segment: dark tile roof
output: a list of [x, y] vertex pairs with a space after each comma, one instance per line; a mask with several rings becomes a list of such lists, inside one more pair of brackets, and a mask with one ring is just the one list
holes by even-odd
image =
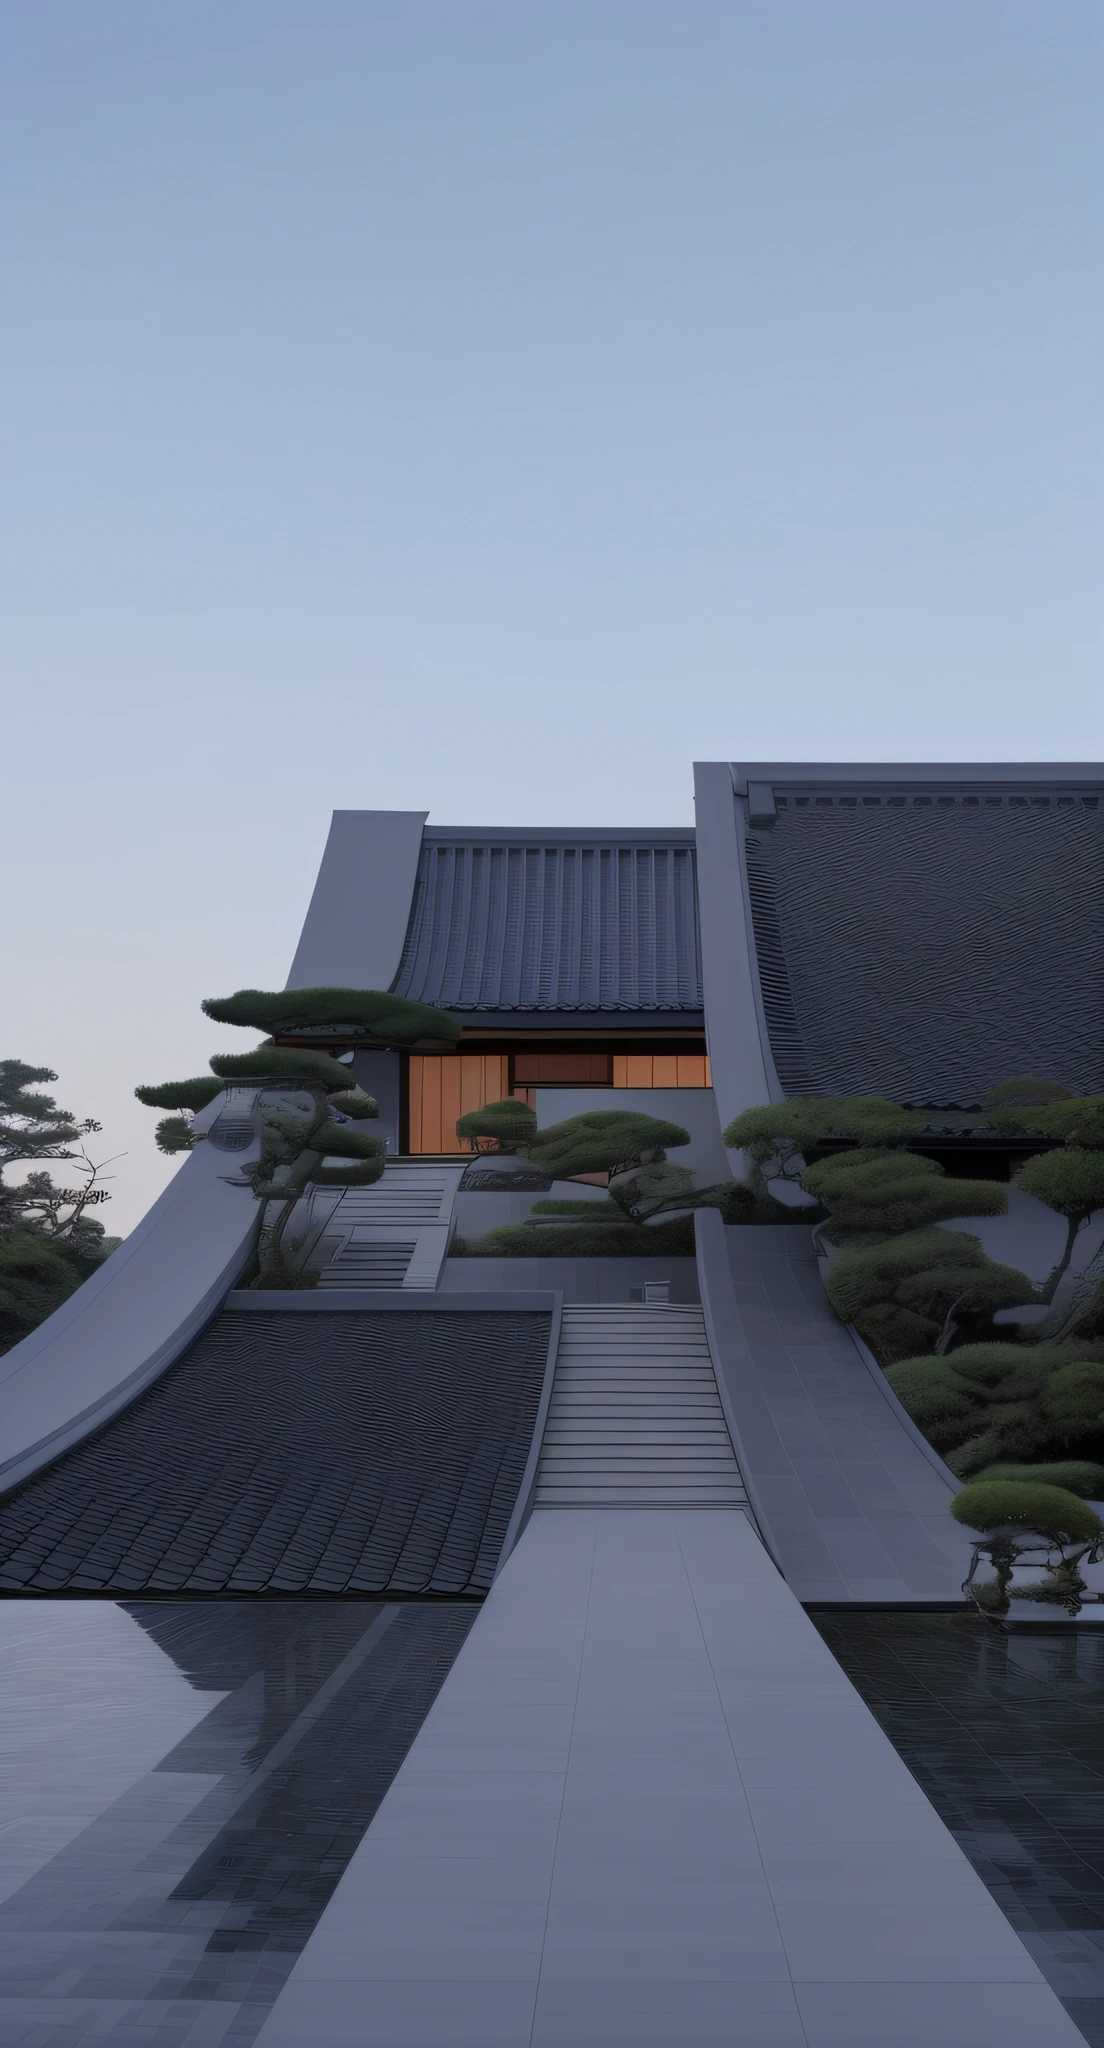
[[29, 1591], [482, 1594], [490, 1584], [528, 1455], [546, 1359], [550, 1317], [533, 1311], [371, 1313], [223, 1312], [179, 1362], [121, 1416], [0, 1502], [0, 1589]]
[[456, 1011], [699, 1012], [702, 1002], [693, 835], [578, 835], [426, 838], [422, 848], [411, 916], [394, 991]]
[[907, 1103], [977, 1105], [996, 1082], [1024, 1073], [1047, 1075], [1079, 1093], [1104, 1089], [1104, 798], [1091, 791], [1049, 790], [1042, 781], [1022, 789], [881, 791], [861, 786], [853, 793], [777, 790], [778, 822], [747, 840], [749, 885], [763, 999], [775, 1063], [786, 1094], [876, 1092]]

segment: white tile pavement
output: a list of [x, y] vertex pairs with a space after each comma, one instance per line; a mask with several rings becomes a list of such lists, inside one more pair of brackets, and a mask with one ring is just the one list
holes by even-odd
[[265, 2048], [605, 2048], [874, 2048], [1083, 2047], [1083, 2038], [766, 1556], [744, 1516], [734, 1510], [538, 1510], [492, 1592], [408, 1757], [257, 2041]]

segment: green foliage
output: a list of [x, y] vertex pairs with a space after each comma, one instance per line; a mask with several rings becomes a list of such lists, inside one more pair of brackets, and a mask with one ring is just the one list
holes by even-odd
[[1073, 1352], [1066, 1346], [989, 1341], [961, 1346], [948, 1355], [947, 1363], [960, 1381], [975, 1391], [979, 1399], [989, 1401], [1016, 1401], [1037, 1395], [1053, 1372], [1072, 1358]]
[[1015, 1177], [1016, 1185], [1071, 1221], [1082, 1221], [1104, 1206], [1104, 1153], [1071, 1145], [1038, 1155], [1025, 1162]]
[[934, 1345], [939, 1333], [939, 1324], [892, 1301], [879, 1301], [859, 1313], [855, 1319], [855, 1328], [883, 1366], [914, 1355], [921, 1347]]
[[328, 1159], [335, 1158], [359, 1160], [386, 1156], [386, 1140], [347, 1124], [330, 1121], [326, 1122], [312, 1137], [312, 1146]]
[[825, 1160], [801, 1174], [801, 1186], [821, 1200], [833, 1219], [850, 1231], [880, 1231], [886, 1235], [916, 1230], [941, 1220], [964, 1216], [1005, 1214], [1008, 1196], [998, 1183], [947, 1178], [941, 1165], [918, 1154], [864, 1149]]
[[681, 1218], [672, 1223], [642, 1227], [629, 1222], [597, 1225], [592, 1228], [573, 1223], [536, 1228], [528, 1224], [501, 1226], [464, 1246], [462, 1255], [476, 1257], [515, 1257], [568, 1258], [693, 1256], [693, 1218]]
[[5, 1351], [28, 1334], [59, 1307], [71, 1295], [93, 1268], [91, 1263], [85, 1269], [56, 1242], [32, 1230], [15, 1230], [0, 1236], [0, 1351]]
[[537, 1134], [537, 1119], [535, 1111], [524, 1101], [512, 1098], [489, 1103], [460, 1117], [455, 1125], [457, 1136], [465, 1138], [485, 1138], [517, 1144], [528, 1144]]
[[329, 1107], [355, 1120], [361, 1120], [377, 1118], [379, 1113], [378, 1102], [358, 1085], [353, 1088], [330, 1094]]
[[1104, 1465], [1085, 1460], [1069, 1460], [1060, 1462], [1037, 1464], [995, 1464], [978, 1473], [978, 1481], [994, 1481], [1036, 1482], [1061, 1488], [1084, 1499], [1104, 1500]]
[[886, 1372], [887, 1382], [912, 1419], [937, 1447], [961, 1441], [965, 1427], [972, 1424], [982, 1405], [977, 1394], [953, 1371], [951, 1360], [946, 1358], [912, 1357], [892, 1365]]
[[274, 1033], [346, 1027], [352, 1032], [366, 1032], [381, 1041], [398, 1046], [425, 1044], [453, 1046], [462, 1035], [459, 1020], [438, 1009], [382, 991], [321, 987], [280, 991], [240, 990], [226, 999], [205, 999], [201, 1008], [213, 1020]]
[[1012, 1527], [1034, 1530], [1060, 1541], [1090, 1540], [1104, 1533], [1104, 1525], [1086, 1502], [1062, 1488], [1045, 1484], [1004, 1481], [974, 1481], [954, 1497], [950, 1511], [957, 1521], [981, 1533]]
[[694, 1191], [694, 1176], [690, 1169], [664, 1161], [639, 1166], [610, 1178], [610, 1193], [615, 1202], [637, 1218], [643, 1218], [665, 1209], [687, 1206], [692, 1202]]
[[147, 1106], [164, 1108], [175, 1111], [186, 1110], [197, 1112], [204, 1108], [222, 1092], [225, 1084], [209, 1075], [155, 1085], [140, 1085], [133, 1090], [138, 1100]]
[[1074, 1326], [1073, 1336], [1092, 1339], [1104, 1339], [1104, 1279], [1097, 1284], [1091, 1297]]
[[947, 1465], [961, 1478], [968, 1478], [995, 1462], [1011, 1459], [1032, 1462], [1043, 1457], [1050, 1446], [1050, 1440], [1035, 1403], [1022, 1401], [994, 1405], [978, 1418], [978, 1428], [961, 1443], [945, 1452]]
[[195, 1142], [189, 1120], [182, 1114], [161, 1119], [156, 1127], [155, 1136], [157, 1147], [163, 1154], [172, 1155], [191, 1150]]
[[1001, 1128], [1013, 1132], [1022, 1131], [1061, 1140], [1071, 1147], [1104, 1148], [1104, 1095], [1068, 1099], [1035, 1109], [1026, 1108], [1002, 1110], [993, 1120], [999, 1122]]
[[931, 1228], [891, 1238], [873, 1246], [844, 1252], [834, 1263], [825, 1286], [833, 1311], [844, 1321], [855, 1321], [860, 1312], [879, 1301], [891, 1300], [899, 1284], [910, 1275], [937, 1265], [953, 1264], [974, 1267], [984, 1264], [985, 1254], [976, 1236]]
[[1062, 1366], [1048, 1377], [1040, 1395], [1040, 1405], [1055, 1440], [1067, 1444], [1104, 1439], [1104, 1363], [1082, 1361]]
[[326, 1054], [293, 1048], [262, 1045], [244, 1054], [217, 1054], [210, 1061], [213, 1072], [227, 1081], [299, 1080], [307, 1086], [320, 1087], [328, 1093], [348, 1091], [350, 1084], [349, 1069]]
[[689, 1132], [675, 1123], [639, 1112], [600, 1110], [575, 1115], [537, 1134], [529, 1149], [532, 1165], [559, 1178], [606, 1171], [612, 1174], [642, 1163], [661, 1160], [666, 1147], [690, 1143]]
[[1059, 1083], [1043, 1077], [1016, 1077], [1001, 1083], [989, 1091], [983, 1102], [984, 1109], [990, 1113], [1011, 1107], [1026, 1106], [1043, 1106], [1070, 1098], [1071, 1092]]
[[385, 1167], [385, 1157], [382, 1147], [379, 1155], [347, 1166], [312, 1166], [309, 1175], [310, 1183], [317, 1186], [348, 1187], [370, 1185], [382, 1178]]
[[935, 1266], [906, 1277], [895, 1290], [895, 1300], [922, 1315], [941, 1322], [954, 1310], [961, 1316], [991, 1315], [1001, 1309], [1030, 1303], [1034, 1294], [1032, 1283], [1019, 1270], [988, 1260], [983, 1266], [966, 1269], [959, 1265]]
[[777, 1158], [784, 1169], [790, 1160], [827, 1141], [853, 1139], [870, 1146], [898, 1146], [921, 1136], [927, 1122], [924, 1112], [910, 1111], [880, 1096], [846, 1097], [800, 1097], [747, 1110], [726, 1126], [722, 1138], [727, 1147], [745, 1150], [760, 1167]]

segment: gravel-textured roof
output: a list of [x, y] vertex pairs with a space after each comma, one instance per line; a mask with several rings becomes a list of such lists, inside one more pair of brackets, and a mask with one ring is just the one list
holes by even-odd
[[318, 1312], [223, 1312], [181, 1360], [123, 1414], [0, 1502], [0, 1589], [29, 1591], [482, 1594], [490, 1584], [529, 1452], [547, 1353], [550, 1315], [536, 1311]]
[[961, 791], [778, 792], [777, 822], [747, 840], [749, 884], [764, 1006], [778, 1074], [786, 1093], [877, 1093], [912, 1103], [974, 1105], [999, 1081], [1024, 1073], [1047, 1075], [1079, 1094], [1104, 1089], [1104, 796], [1048, 788], [1041, 780], [1029, 789]]
[[455, 1011], [699, 1012], [702, 1000], [693, 834], [652, 844], [613, 833], [599, 844], [591, 838], [428, 838], [421, 851], [413, 906], [394, 992]]

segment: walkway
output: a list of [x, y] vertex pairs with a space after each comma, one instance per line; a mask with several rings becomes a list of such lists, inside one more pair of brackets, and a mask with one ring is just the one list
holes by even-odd
[[265, 2048], [564, 2048], [932, 2048], [1084, 2048], [1083, 2038], [789, 1592], [739, 1510], [538, 1509], [490, 1595], [441, 1693], [258, 2041]]

